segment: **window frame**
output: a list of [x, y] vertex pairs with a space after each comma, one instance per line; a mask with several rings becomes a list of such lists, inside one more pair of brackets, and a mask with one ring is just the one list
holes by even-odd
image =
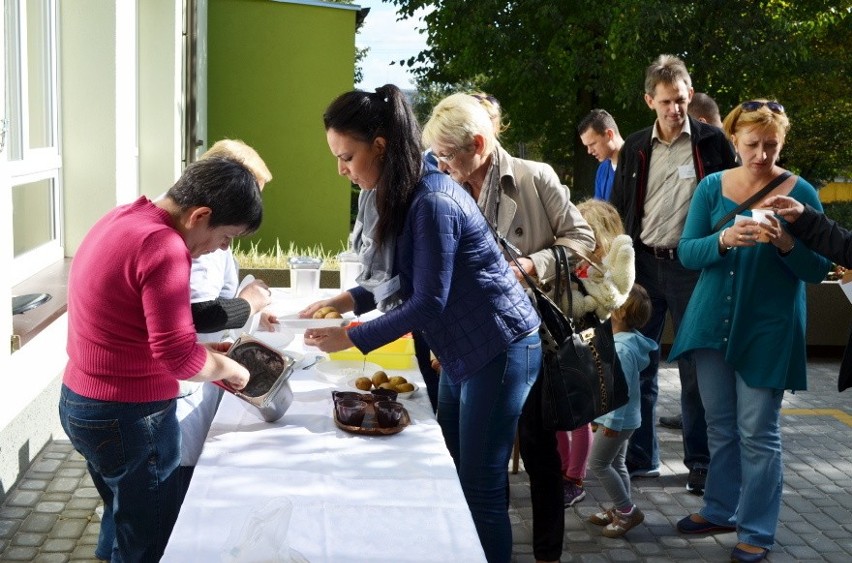
[[10, 189], [33, 182], [48, 179], [52, 180], [51, 203], [51, 215], [52, 237], [50, 241], [13, 258], [11, 284], [17, 284], [64, 257], [62, 166], [60, 139], [58, 59], [58, 17], [56, 0], [34, 0], [42, 3], [43, 16], [46, 21], [41, 22], [46, 35], [46, 62], [42, 79], [45, 86], [46, 103], [47, 133], [51, 146], [31, 149], [29, 145], [30, 137], [30, 117], [29, 96], [30, 78], [28, 64], [28, 0], [7, 0], [4, 21], [6, 36], [6, 116], [9, 126], [6, 135], [6, 149], [0, 157], [5, 159]]

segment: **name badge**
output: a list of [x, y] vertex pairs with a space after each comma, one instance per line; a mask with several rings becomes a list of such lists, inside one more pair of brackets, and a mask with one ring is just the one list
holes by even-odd
[[679, 179], [691, 179], [696, 178], [696, 173], [693, 165], [691, 164], [684, 165], [678, 166], [678, 173]]
[[375, 287], [373, 291], [374, 298], [377, 303], [384, 300], [395, 293], [400, 289], [400, 280], [398, 275], [385, 282]]

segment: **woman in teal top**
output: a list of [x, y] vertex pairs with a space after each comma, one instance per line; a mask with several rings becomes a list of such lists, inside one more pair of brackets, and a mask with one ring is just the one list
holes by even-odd
[[[746, 221], [730, 220], [718, 230], [712, 230], [717, 222], [785, 171], [776, 162], [790, 124], [782, 106], [776, 102], [759, 100], [742, 103], [725, 118], [724, 129], [740, 156], [742, 166], [706, 177], [696, 188], [677, 253], [685, 267], [702, 271], [674, 343], [670, 360], [693, 352], [708, 429], [708, 440], [711, 456], [702, 510], [677, 522], [682, 533], [702, 533], [737, 530], [739, 542], [730, 556], [735, 561], [761, 561], [773, 544], [781, 500], [782, 480], [780, 411], [784, 390], [806, 389], [805, 316], [806, 310], [804, 282], [820, 283], [831, 263], [795, 240], [780, 219], [770, 215], [763, 224], [754, 220], [753, 208], [741, 212]], [[815, 189], [806, 181], [791, 175], [769, 193], [790, 196], [821, 210]]]

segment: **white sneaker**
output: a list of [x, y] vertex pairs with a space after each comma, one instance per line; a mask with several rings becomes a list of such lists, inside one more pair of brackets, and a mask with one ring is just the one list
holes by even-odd
[[631, 511], [626, 514], [614, 509], [611, 515], [613, 519], [603, 530], [602, 533], [605, 537], [615, 538], [623, 536], [626, 532], [644, 521], [644, 515], [640, 509], [634, 505]]

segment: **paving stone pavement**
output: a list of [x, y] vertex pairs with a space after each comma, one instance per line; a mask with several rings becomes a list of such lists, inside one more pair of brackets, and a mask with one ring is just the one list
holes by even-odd
[[[810, 391], [785, 395], [782, 418], [785, 469], [784, 494], [775, 546], [766, 560], [772, 563], [809, 561], [852, 562], [852, 493], [849, 486], [852, 464], [852, 390], [839, 395], [835, 389], [839, 360], [812, 359], [809, 363]], [[679, 432], [658, 427], [662, 462], [661, 477], [633, 480], [633, 499], [646, 515], [645, 522], [620, 539], [603, 538], [598, 527], [585, 521], [589, 515], [608, 505], [606, 493], [590, 474], [586, 480], [587, 498], [566, 510], [565, 548], [560, 561], [590, 563], [610, 561], [654, 563], [707, 561], [714, 562], [728, 561], [730, 551], [737, 541], [734, 533], [695, 537], [679, 535], [673, 527], [677, 520], [701, 507], [701, 498], [685, 491], [687, 469], [681, 464], [682, 448]], [[28, 471], [9, 493], [0, 508], [0, 561], [35, 561], [40, 562], [97, 561], [93, 554], [99, 528], [98, 506], [101, 502], [81, 458], [66, 440], [54, 440], [38, 456]], [[531, 541], [532, 528], [528, 478], [522, 469], [511, 476], [511, 516], [514, 538], [513, 563], [534, 563]], [[678, 370], [665, 363], [660, 371], [660, 394], [657, 417], [679, 413]]]

